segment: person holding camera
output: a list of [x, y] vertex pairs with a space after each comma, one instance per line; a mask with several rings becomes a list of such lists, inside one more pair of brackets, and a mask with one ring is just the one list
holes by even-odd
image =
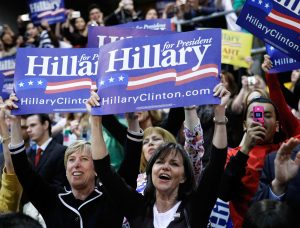
[[142, 20], [142, 16], [140, 11], [136, 11], [134, 7], [134, 3], [133, 0], [121, 0], [119, 3], [118, 7], [113, 13], [109, 15], [104, 19], [105, 23], [105, 25], [110, 26], [112, 25], [123, 24], [130, 22]]
[[262, 169], [266, 155], [279, 148], [279, 143], [284, 139], [280, 138], [279, 129], [279, 117], [277, 108], [270, 99], [261, 97], [251, 100], [245, 110], [244, 117], [244, 126], [245, 136], [238, 148], [229, 149], [227, 157], [227, 163], [220, 187], [220, 193], [219, 198], [225, 201], [230, 201], [229, 205], [231, 218], [235, 227], [242, 227], [244, 217], [248, 209], [249, 202], [256, 192], [258, 186], [260, 173]]
[[96, 26], [104, 26], [103, 14], [101, 10], [98, 5], [94, 4], [93, 4], [89, 6], [88, 10], [89, 18], [89, 23], [88, 21], [87, 25]]
[[71, 9], [69, 11], [68, 9], [68, 14], [66, 22], [62, 25], [62, 32], [64, 37], [70, 42], [73, 47], [79, 47], [77, 48], [86, 47], [87, 41], [88, 30], [86, 22], [82, 16], [81, 18], [80, 11], [75, 11]]

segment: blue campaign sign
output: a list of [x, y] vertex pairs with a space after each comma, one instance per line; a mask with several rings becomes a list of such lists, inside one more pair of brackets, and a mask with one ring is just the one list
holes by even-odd
[[54, 24], [60, 22], [64, 22], [66, 19], [66, 17], [64, 5], [64, 0], [28, 0], [29, 11], [30, 13], [30, 17], [33, 23], [37, 25], [41, 24], [42, 19], [43, 20], [47, 20], [49, 24]]
[[99, 26], [89, 26], [88, 31], [88, 43], [87, 47], [93, 48], [94, 47], [100, 47], [106, 44], [114, 42], [119, 40], [136, 37], [156, 36], [159, 35], [170, 34], [174, 32], [168, 31], [163, 31], [145, 30], [130, 28], [121, 28], [114, 26], [109, 27]]
[[183, 33], [176, 33], [168, 35], [148, 37], [147, 39], [141, 38], [126, 39], [105, 45], [100, 48], [99, 55], [99, 80], [97, 84], [102, 106], [91, 110], [95, 114], [111, 114], [129, 112], [140, 110], [146, 110], [205, 104], [215, 104], [219, 103], [219, 99], [214, 97], [212, 91], [214, 87], [219, 81], [219, 77], [221, 58], [221, 29], [210, 29]]
[[277, 73], [289, 71], [297, 69], [300, 69], [300, 62], [295, 59], [290, 57], [276, 49], [272, 46], [270, 45], [266, 45], [267, 54], [269, 55], [273, 65], [272, 69], [270, 69], [269, 73]]
[[300, 7], [300, 1], [298, 0], [247, 0], [237, 21], [238, 24], [282, 52], [300, 61], [300, 13], [299, 15]]
[[176, 24], [172, 23], [171, 19], [154, 19], [150, 20], [144, 20], [135, 22], [131, 22], [124, 24], [117, 25], [116, 27], [131, 28], [141, 29], [158, 30], [171, 31], [175, 31], [175, 25]]
[[9, 56], [1, 58], [0, 59], [0, 77], [2, 78], [1, 95], [6, 100], [13, 91], [13, 84], [15, 69], [15, 60], [16, 56], [14, 54], [13, 56]]
[[71, 49], [49, 49], [37, 48], [33, 49], [23, 48], [19, 48], [17, 53], [14, 85], [16, 94], [19, 99], [18, 103], [19, 109], [14, 112], [14, 114], [46, 113], [57, 112], [86, 112], [85, 102], [90, 96], [90, 90], [96, 88], [96, 77], [98, 69], [99, 49], [88, 48], [82, 49], [77, 48]]
[[0, 91], [0, 95], [3, 99], [3, 92], [2, 91], [4, 79], [4, 76], [1, 72], [0, 75], [0, 87], [1, 89]]

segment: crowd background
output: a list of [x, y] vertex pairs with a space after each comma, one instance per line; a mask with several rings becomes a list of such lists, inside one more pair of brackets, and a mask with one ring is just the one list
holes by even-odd
[[[225, 186], [220, 192], [220, 196], [223, 200], [230, 201], [232, 213], [239, 222], [245, 217], [250, 199], [254, 196], [259, 184], [259, 176], [264, 165], [264, 160], [266, 155], [279, 149], [279, 143], [293, 136], [298, 137], [300, 130], [300, 116], [299, 112], [300, 104], [300, 69], [275, 75], [268, 74], [271, 64], [268, 57], [262, 52], [247, 58], [250, 64], [250, 68], [238, 68], [231, 65], [222, 64], [221, 82], [231, 95], [226, 107], [228, 148], [232, 148], [227, 159], [228, 164], [222, 182]], [[84, 48], [87, 43], [87, 26], [110, 26], [135, 21], [162, 18], [176, 18], [176, 20], [189, 20], [194, 17], [205, 16], [234, 9], [235, 12], [199, 22], [186, 23], [181, 27], [181, 31], [189, 31], [203, 27], [223, 28], [235, 31], [246, 32], [236, 25], [235, 21], [245, 1], [241, 0], [208, 0], [140, 1], [123, 0], [119, 1], [99, 1], [95, 4], [88, 1], [77, 3], [73, 1], [65, 1], [67, 22], [50, 25], [44, 20], [40, 26], [36, 26], [21, 15], [28, 12], [15, 6], [20, 14], [12, 21], [1, 24], [0, 47], [0, 57], [15, 55], [18, 47], [29, 48]], [[214, 133], [214, 109], [211, 104], [199, 107], [177, 108], [169, 110], [160, 110], [140, 112], [133, 114], [103, 116], [102, 123], [105, 129], [103, 134], [110, 156], [111, 165], [121, 174], [128, 175], [123, 161], [124, 157], [126, 162], [127, 137], [139, 143], [147, 136], [147, 128], [152, 127], [161, 127], [168, 130], [174, 139], [182, 145], [186, 144], [188, 139], [190, 144], [197, 148], [198, 141], [203, 139], [203, 150], [201, 149], [201, 163], [197, 167], [205, 168], [209, 164], [210, 152], [213, 148], [212, 141]], [[80, 139], [88, 141], [92, 138], [88, 113], [65, 113], [61, 114], [53, 113], [48, 116], [38, 115], [24, 116], [21, 120], [22, 133], [27, 154], [32, 163], [36, 162], [38, 149], [56, 151], [62, 151]], [[261, 127], [254, 124], [244, 125], [250, 106], [256, 98], [271, 99], [266, 101], [256, 100], [255, 103], [274, 104], [274, 120], [278, 121], [278, 126], [272, 123], [270, 129], [265, 130]], [[48, 158], [50, 162], [41, 169], [36, 163], [35, 170], [49, 183], [67, 186], [63, 168], [63, 151]], [[187, 116], [186, 110], [195, 110], [202, 126], [201, 135], [193, 135], [196, 131], [195, 124], [190, 126], [190, 134], [186, 133], [186, 126], [183, 122]], [[21, 204], [13, 207], [12, 211], [26, 211], [43, 224], [43, 221], [39, 213], [32, 208], [25, 193], [22, 198]], [[136, 175], [145, 173], [145, 167], [148, 160], [142, 156], [140, 170], [128, 177], [127, 183], [134, 186]], [[256, 149], [261, 156], [252, 156], [256, 144], [266, 145], [267, 149]], [[264, 202], [270, 209], [277, 207], [289, 213], [285, 206]], [[254, 37], [253, 49], [264, 47], [264, 43]], [[260, 195], [257, 199], [271, 198], [262, 189], [260, 184]], [[47, 128], [35, 129], [35, 125], [43, 124], [48, 121]], [[247, 159], [256, 159], [258, 157], [262, 160], [247, 165]], [[50, 137], [56, 143], [48, 143], [54, 147], [50, 150], [48, 144], [44, 145]], [[247, 215], [254, 224], [256, 220], [251, 217], [256, 212], [252, 209], [252, 215]], [[242, 171], [238, 176], [233, 175], [235, 169]], [[280, 183], [287, 183], [294, 176], [288, 178]], [[230, 156], [234, 156], [237, 160], [233, 162]], [[237, 223], [235, 227], [242, 227], [241, 223]], [[50, 172], [55, 165], [55, 172]], [[27, 7], [22, 2], [21, 7]], [[139, 124], [138, 128], [131, 126]], [[277, 175], [272, 171], [273, 177]], [[10, 125], [9, 120], [4, 120]], [[4, 21], [0, 16], [0, 22]], [[300, 190], [295, 190], [292, 194]]]

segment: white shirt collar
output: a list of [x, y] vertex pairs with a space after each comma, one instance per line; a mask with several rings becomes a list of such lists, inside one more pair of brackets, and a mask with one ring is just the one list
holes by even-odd
[[40, 146], [37, 146], [37, 149], [40, 148], [44, 151], [45, 151], [50, 142], [51, 142], [52, 138], [51, 136], [49, 139]]

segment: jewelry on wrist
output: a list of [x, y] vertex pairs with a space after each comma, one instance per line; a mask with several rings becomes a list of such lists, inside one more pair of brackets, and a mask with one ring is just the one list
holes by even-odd
[[228, 119], [225, 115], [224, 118], [226, 119], [222, 120], [224, 121], [216, 120], [214, 116], [213, 121], [216, 125], [226, 125], [228, 121]]
[[0, 136], [0, 142], [1, 144], [6, 141], [10, 139], [12, 137], [10, 136], [5, 136], [7, 137]]

